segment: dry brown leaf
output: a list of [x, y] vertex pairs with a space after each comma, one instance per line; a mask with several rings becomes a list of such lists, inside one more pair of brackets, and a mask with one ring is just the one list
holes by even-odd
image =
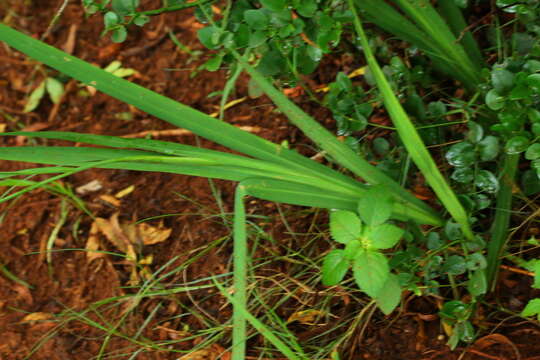
[[163, 242], [167, 240], [171, 234], [172, 229], [163, 227], [163, 224], [161, 223], [156, 227], [150, 225], [146, 223], [138, 224], [137, 228], [143, 244], [146, 245], [151, 245]]
[[128, 261], [136, 262], [137, 255], [130, 237], [127, 236], [120, 224], [118, 219], [119, 213], [114, 213], [109, 220], [101, 218], [96, 218], [95, 221], [99, 229], [112, 244], [119, 250], [123, 252], [126, 256]]
[[78, 25], [74, 24], [72, 24], [69, 30], [67, 39], [63, 46], [63, 50], [69, 54], [73, 54], [74, 48], [75, 48], [76, 38], [76, 34], [78, 29]]
[[25, 316], [21, 321], [21, 322], [40, 321], [50, 320], [54, 318], [54, 315], [50, 313], [40, 312], [34, 312], [36, 313], [31, 313]]
[[76, 193], [81, 194], [79, 195], [84, 195], [88, 193], [95, 192], [101, 190], [103, 186], [99, 180], [93, 180], [89, 182], [76, 188]]
[[313, 309], [309, 309], [307, 310], [299, 311], [294, 313], [288, 318], [287, 323], [291, 323], [297, 321], [301, 323], [301, 324], [310, 325], [317, 325], [314, 321], [322, 316], [324, 316], [326, 313], [322, 311]]
[[218, 360], [216, 359], [225, 360], [231, 360], [231, 353], [227, 351], [222, 347], [218, 344], [213, 344], [206, 349], [196, 350], [177, 359], [180, 360]]
[[101, 200], [106, 202], [116, 207], [119, 207], [121, 204], [120, 200], [110, 195], [104, 194], [99, 196], [99, 197]]
[[104, 253], [96, 252], [99, 250], [100, 246], [98, 234], [99, 232], [99, 228], [96, 222], [94, 221], [91, 226], [87, 242], [85, 248], [87, 251], [86, 256], [89, 263], [96, 259], [106, 256]]

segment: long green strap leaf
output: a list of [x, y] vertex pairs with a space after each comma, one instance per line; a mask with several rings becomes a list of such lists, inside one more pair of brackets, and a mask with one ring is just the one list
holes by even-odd
[[288, 149], [245, 131], [239, 129], [229, 124], [211, 117], [194, 109], [123, 79], [115, 76], [86, 62], [10, 28], [4, 24], [0, 24], [0, 40], [31, 57], [105, 93], [124, 102], [133, 105], [142, 110], [176, 126], [185, 128], [205, 138], [250, 156], [271, 162], [282, 164], [292, 169], [297, 169], [299, 173], [310, 172], [320, 178], [326, 178], [329, 182], [340, 183], [346, 186], [359, 187], [357, 182], [350, 178]]
[[424, 213], [434, 213], [432, 209], [403, 188], [388, 176], [361, 157], [356, 154], [351, 148], [342, 143], [333, 135], [321, 125], [303, 111], [278, 90], [266, 79], [240, 56], [236, 54], [237, 59], [260, 87], [288, 117], [291, 122], [298, 127], [313, 141], [335, 159], [338, 163], [372, 184], [384, 184], [396, 196], [397, 200], [412, 204]]
[[352, 0], [348, 0], [350, 8], [354, 15], [354, 24], [362, 45], [366, 60], [381, 92], [385, 106], [397, 130], [399, 135], [412, 159], [421, 171], [427, 181], [453, 218], [462, 226], [462, 230], [466, 237], [470, 239], [475, 238], [470, 227], [467, 214], [454, 193], [441, 173], [414, 126], [405, 112], [402, 106], [397, 98], [371, 50], [365, 33], [363, 29], [362, 24]]

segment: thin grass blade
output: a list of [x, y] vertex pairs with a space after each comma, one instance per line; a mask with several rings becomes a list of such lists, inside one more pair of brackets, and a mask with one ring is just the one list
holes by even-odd
[[452, 216], [461, 226], [463, 232], [468, 239], [473, 239], [474, 236], [470, 227], [467, 214], [453, 191], [450, 187], [438, 168], [414, 126], [401, 105], [373, 54], [371, 50], [365, 33], [362, 26], [361, 21], [354, 6], [353, 0], [348, 0], [350, 8], [354, 15], [354, 24], [358, 35], [359, 35], [367, 62], [381, 92], [385, 106], [395, 126], [400, 137], [412, 159], [421, 171], [425, 178], [447, 210]]

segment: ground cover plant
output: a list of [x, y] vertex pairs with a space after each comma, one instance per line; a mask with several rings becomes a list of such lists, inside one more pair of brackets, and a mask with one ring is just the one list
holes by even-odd
[[[116, 43], [127, 40], [130, 26], [145, 26], [153, 15], [194, 7], [199, 21], [209, 24], [198, 31], [200, 41], [215, 54], [198, 70], [214, 71], [228, 63], [231, 76], [221, 95], [222, 111], [242, 70], [249, 74], [251, 92], [267, 94], [294, 125], [301, 129], [319, 148], [329, 162], [327, 166], [300, 155], [283, 144], [272, 143], [150, 91], [0, 24], [0, 39], [16, 49], [85, 84], [158, 117], [237, 152], [233, 154], [162, 141], [65, 132], [20, 132], [4, 134], [98, 145], [103, 147], [8, 147], [0, 149], [1, 159], [54, 165], [3, 174], [2, 185], [21, 187], [1, 197], [4, 202], [79, 172], [95, 167], [183, 174], [238, 181], [234, 209], [234, 272], [231, 296], [216, 277], [215, 285], [234, 307], [232, 345], [232, 358], [246, 358], [247, 322], [288, 358], [311, 358], [295, 340], [271, 331], [249, 312], [247, 304], [248, 251], [244, 197], [251, 196], [267, 200], [330, 210], [329, 232], [337, 244], [322, 260], [322, 283], [327, 286], [339, 285], [347, 276], [350, 268], [356, 285], [387, 315], [400, 304], [403, 291], [441, 298], [440, 314], [452, 348], [475, 339], [473, 322], [486, 295], [494, 288], [502, 255], [510, 259], [505, 250], [516, 183], [525, 197], [538, 194], [540, 156], [538, 150], [540, 52], [534, 20], [538, 11], [536, 3], [498, 2], [491, 12], [516, 14], [506, 26], [514, 26], [510, 39], [501, 24], [490, 28], [493, 46], [480, 50], [459, 9], [478, 5], [449, 0], [437, 2], [439, 10], [427, 1], [346, 1], [297, 2], [293, 1], [228, 2], [221, 9], [212, 1], [166, 3], [162, 9], [139, 11], [138, 1], [84, 1], [88, 13], [102, 13], [105, 29]], [[323, 56], [339, 50], [341, 45], [356, 56], [364, 55], [367, 65], [362, 72], [373, 87], [366, 91], [340, 72], [322, 100], [306, 85], [304, 76], [314, 71]], [[327, 105], [337, 121], [337, 131], [343, 143], [275, 87], [302, 85], [312, 101]], [[367, 151], [360, 133], [370, 126], [371, 113], [383, 107], [393, 123], [379, 126], [393, 131], [393, 138], [373, 140], [374, 151]], [[376, 32], [379, 28], [414, 46], [407, 61], [378, 44]], [[54, 102], [60, 84], [54, 77], [46, 77], [28, 99], [26, 111], [33, 111], [46, 90]], [[436, 196], [428, 203], [408, 191], [411, 174], [418, 170]], [[447, 141], [456, 141], [445, 149], [444, 159], [437, 158], [427, 147]], [[538, 261], [532, 258], [512, 260], [537, 275]], [[533, 298], [523, 310], [523, 317], [539, 315], [538, 300]], [[20, 180], [20, 176], [55, 174], [41, 181]], [[458, 122], [466, 125], [465, 136], [447, 129]], [[437, 83], [438, 78], [459, 80], [459, 84]], [[450, 96], [448, 88], [457, 87], [463, 94]], [[375, 25], [366, 35], [363, 20]], [[389, 65], [381, 67], [375, 55], [380, 55]], [[452, 167], [445, 177], [444, 160]], [[456, 113], [461, 121], [447, 121]], [[392, 155], [390, 142], [399, 150]], [[382, 157], [378, 167], [370, 164]], [[487, 58], [496, 52], [496, 62]], [[343, 349], [332, 352], [335, 359]], [[426, 88], [436, 89], [426, 95]]]

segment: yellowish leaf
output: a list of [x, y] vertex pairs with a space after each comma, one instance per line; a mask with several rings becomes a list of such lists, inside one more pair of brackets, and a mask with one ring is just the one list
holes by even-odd
[[34, 312], [36, 313], [31, 313], [25, 316], [21, 321], [22, 322], [39, 321], [43, 321], [50, 320], [54, 318], [54, 315], [50, 313], [40, 312]]
[[119, 199], [124, 197], [128, 195], [134, 191], [135, 187], [134, 185], [131, 185], [115, 194], [115, 197]]
[[99, 234], [99, 228], [95, 221], [91, 226], [90, 232], [86, 244], [85, 248], [87, 251], [86, 256], [89, 263], [98, 258], [104, 257], [105, 255], [104, 253], [96, 252], [99, 250], [100, 246], [98, 232]]
[[151, 245], [163, 242], [167, 240], [171, 234], [172, 229], [163, 227], [163, 224], [161, 223], [156, 227], [150, 225], [146, 223], [140, 223], [138, 227], [139, 234], [144, 245]]
[[322, 311], [313, 309], [309, 309], [307, 310], [299, 311], [294, 313], [288, 318], [287, 323], [290, 323], [298, 321], [302, 324], [309, 325], [316, 325], [315, 320], [325, 315], [326, 313]]

